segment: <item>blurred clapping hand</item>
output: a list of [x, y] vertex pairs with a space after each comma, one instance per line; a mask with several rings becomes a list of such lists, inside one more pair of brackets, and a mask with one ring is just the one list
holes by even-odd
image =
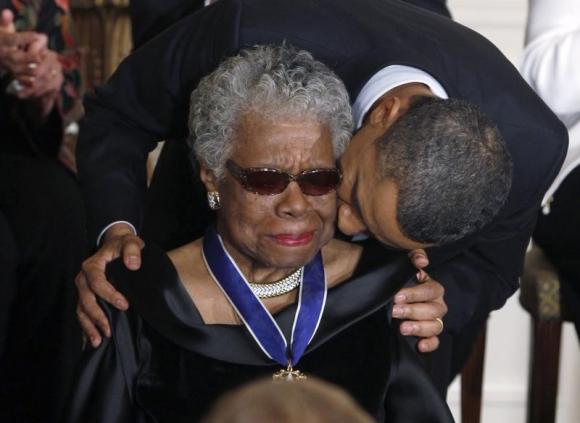
[[54, 107], [64, 80], [62, 69], [57, 53], [48, 48], [46, 35], [32, 31], [16, 32], [13, 13], [6, 8], [0, 15], [0, 68], [2, 73], [11, 75], [12, 81], [8, 86], [7, 92], [22, 100], [31, 100], [39, 107], [40, 117], [46, 117]]

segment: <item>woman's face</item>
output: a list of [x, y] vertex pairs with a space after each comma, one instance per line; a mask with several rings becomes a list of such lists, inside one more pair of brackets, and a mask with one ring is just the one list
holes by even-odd
[[[228, 250], [238, 262], [246, 259], [251, 265], [268, 268], [296, 268], [310, 261], [319, 249], [333, 238], [336, 213], [336, 194], [334, 190], [319, 196], [305, 195], [296, 182], [290, 182], [283, 192], [273, 195], [261, 195], [247, 191], [227, 169], [225, 175], [217, 184], [221, 202], [221, 208], [218, 213], [218, 231], [222, 237]], [[313, 120], [293, 119], [268, 121], [255, 114], [247, 114], [239, 125], [231, 160], [241, 168], [272, 168], [295, 175], [305, 170], [336, 167], [329, 130]]]

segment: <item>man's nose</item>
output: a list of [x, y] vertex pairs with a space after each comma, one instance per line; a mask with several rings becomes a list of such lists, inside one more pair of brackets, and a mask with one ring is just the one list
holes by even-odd
[[353, 210], [350, 205], [340, 200], [338, 212], [338, 226], [341, 231], [346, 235], [355, 235], [366, 231], [367, 230], [366, 226], [362, 220]]

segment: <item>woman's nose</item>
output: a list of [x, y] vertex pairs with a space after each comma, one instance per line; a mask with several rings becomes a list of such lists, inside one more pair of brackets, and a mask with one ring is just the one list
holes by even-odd
[[278, 204], [279, 213], [286, 216], [298, 217], [302, 215], [311, 207], [307, 197], [302, 191], [298, 183], [292, 180], [280, 195], [280, 200]]

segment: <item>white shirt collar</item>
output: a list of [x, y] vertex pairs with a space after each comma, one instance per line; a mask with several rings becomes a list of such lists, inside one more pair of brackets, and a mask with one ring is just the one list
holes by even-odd
[[371, 77], [369, 81], [364, 86], [358, 96], [353, 106], [353, 113], [357, 129], [361, 127], [364, 117], [373, 105], [383, 94], [396, 87], [404, 84], [416, 82], [427, 85], [436, 96], [445, 99], [449, 98], [442, 85], [433, 77], [429, 74], [416, 68], [402, 65], [391, 65], [384, 68]]

